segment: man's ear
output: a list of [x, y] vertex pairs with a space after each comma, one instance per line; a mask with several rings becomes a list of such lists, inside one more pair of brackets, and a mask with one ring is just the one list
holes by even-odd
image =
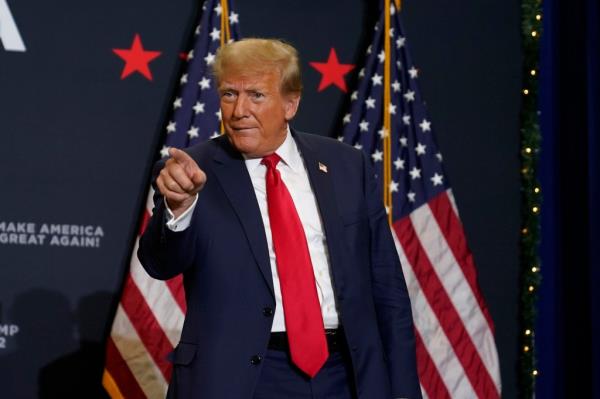
[[284, 104], [285, 108], [285, 117], [286, 121], [290, 121], [294, 117], [298, 110], [299, 104], [301, 98], [300, 94], [292, 93], [294, 94], [289, 94], [285, 96]]

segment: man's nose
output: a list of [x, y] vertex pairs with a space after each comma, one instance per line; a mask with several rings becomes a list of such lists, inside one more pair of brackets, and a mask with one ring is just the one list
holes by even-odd
[[233, 112], [233, 116], [236, 118], [242, 118], [247, 116], [248, 107], [247, 106], [247, 97], [244, 95], [239, 95], [236, 100], [234, 106]]

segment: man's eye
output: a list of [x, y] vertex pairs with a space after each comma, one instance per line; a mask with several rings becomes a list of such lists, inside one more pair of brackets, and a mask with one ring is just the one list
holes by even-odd
[[221, 98], [224, 100], [231, 100], [235, 98], [235, 93], [229, 91], [225, 91], [221, 93]]
[[264, 98], [264, 94], [259, 92], [253, 92], [252, 95], [253, 98], [258, 99]]

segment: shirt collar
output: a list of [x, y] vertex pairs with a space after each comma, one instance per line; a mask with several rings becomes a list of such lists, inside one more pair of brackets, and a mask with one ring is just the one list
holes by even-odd
[[[286, 128], [286, 137], [283, 143], [275, 151], [276, 154], [280, 156], [281, 160], [295, 172], [298, 172], [302, 165], [302, 160], [298, 149], [289, 127], [289, 124]], [[249, 159], [244, 157], [247, 168], [251, 171], [255, 170], [260, 164], [262, 160], [261, 158], [257, 158]]]

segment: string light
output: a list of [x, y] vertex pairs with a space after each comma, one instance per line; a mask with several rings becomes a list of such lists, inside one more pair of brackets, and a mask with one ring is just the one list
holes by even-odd
[[539, 127], [538, 78], [540, 74], [539, 65], [539, 40], [542, 33], [542, 25], [541, 0], [523, 0], [521, 19], [523, 47], [523, 72], [521, 126], [521, 164], [520, 168], [522, 193], [522, 218], [520, 247], [521, 251], [520, 320], [522, 334], [520, 338], [520, 379], [519, 390], [523, 398], [535, 398], [535, 381], [538, 374], [535, 362], [535, 334], [532, 327], [535, 323], [535, 309], [540, 278], [540, 260], [538, 255], [540, 224], [541, 187], [537, 179], [539, 153], [541, 138]]

